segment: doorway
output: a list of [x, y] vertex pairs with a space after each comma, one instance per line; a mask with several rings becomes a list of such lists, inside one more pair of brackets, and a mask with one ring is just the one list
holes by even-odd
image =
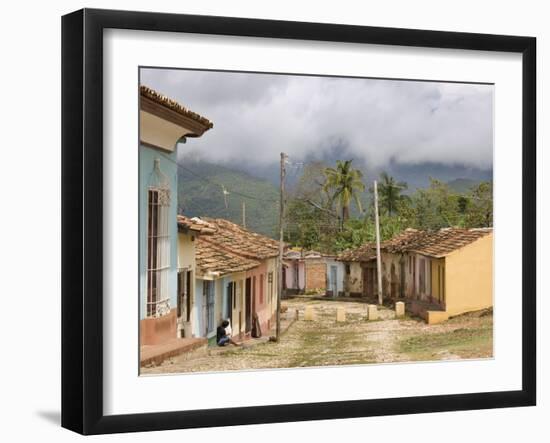
[[246, 278], [245, 287], [245, 332], [247, 333], [251, 331], [252, 325], [252, 292], [251, 277]]
[[332, 296], [334, 297], [338, 296], [337, 283], [337, 266], [335, 265], [331, 265], [330, 272], [330, 277]]

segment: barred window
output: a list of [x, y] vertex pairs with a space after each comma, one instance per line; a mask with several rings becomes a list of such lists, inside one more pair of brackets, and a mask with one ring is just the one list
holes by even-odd
[[157, 317], [168, 314], [170, 310], [168, 288], [168, 282], [170, 263], [169, 209], [170, 205], [170, 191], [166, 189], [150, 187], [148, 191], [147, 253], [147, 316], [152, 317]]

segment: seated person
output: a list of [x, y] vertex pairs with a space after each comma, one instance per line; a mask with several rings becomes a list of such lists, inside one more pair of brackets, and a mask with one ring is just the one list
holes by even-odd
[[232, 340], [228, 334], [227, 333], [226, 329], [229, 325], [229, 322], [225, 319], [217, 329], [216, 336], [216, 341], [218, 346], [224, 346], [228, 343], [232, 344], [236, 346], [240, 346], [241, 345]]

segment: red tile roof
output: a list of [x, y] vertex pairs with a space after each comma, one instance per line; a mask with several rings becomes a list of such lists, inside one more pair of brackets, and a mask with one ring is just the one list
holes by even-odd
[[235, 272], [242, 272], [254, 268], [260, 264], [258, 261], [249, 259], [233, 253], [219, 247], [214, 243], [206, 242], [203, 237], [199, 237], [196, 242], [196, 265], [200, 273], [205, 274], [223, 275]]
[[[413, 252], [437, 258], [443, 257], [463, 247], [492, 232], [492, 228], [465, 229], [461, 228], [444, 228], [437, 231], [421, 231], [413, 229], [408, 229], [389, 240], [382, 242], [380, 246], [382, 252], [397, 253]], [[342, 261], [368, 261], [376, 258], [376, 244], [372, 242], [363, 245], [358, 248], [345, 251], [338, 256], [338, 259]]]
[[451, 228], [446, 228], [435, 232], [429, 233], [422, 237], [419, 237], [416, 241], [409, 245], [407, 245], [407, 249], [421, 254], [438, 258], [444, 257], [449, 254], [489, 234], [492, 234], [492, 228], [469, 229]]
[[186, 216], [182, 215], [177, 215], [178, 231], [193, 231], [200, 234], [205, 235], [209, 235], [213, 234], [217, 230], [215, 226], [199, 218], [190, 218]]
[[144, 85], [140, 86], [140, 96], [145, 97], [150, 100], [181, 115], [197, 122], [206, 127], [206, 130], [213, 127], [213, 123], [208, 119], [194, 112], [177, 102]]
[[215, 226], [216, 231], [205, 240], [228, 251], [253, 260], [262, 260], [268, 258], [277, 256], [279, 249], [279, 243], [271, 238], [265, 236], [248, 230], [241, 226], [224, 219], [215, 219], [204, 217], [203, 220]]

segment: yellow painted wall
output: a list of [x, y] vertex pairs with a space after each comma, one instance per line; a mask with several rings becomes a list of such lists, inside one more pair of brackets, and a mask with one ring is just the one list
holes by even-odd
[[447, 311], [427, 311], [426, 313], [426, 317], [425, 319], [427, 323], [431, 325], [441, 323], [449, 319], [449, 315]]
[[193, 271], [195, 268], [195, 243], [192, 239], [192, 235], [187, 233], [179, 232], [178, 235], [178, 268], [190, 267]]
[[[187, 268], [192, 271], [192, 278], [190, 284], [190, 295], [191, 312], [190, 316], [191, 324], [198, 314], [196, 306], [195, 293], [196, 266], [195, 253], [195, 241], [193, 241], [194, 237], [188, 233], [178, 232], [178, 246], [177, 250], [178, 258], [177, 263], [178, 269]], [[183, 327], [184, 319], [178, 319], [179, 327]]]
[[445, 259], [437, 259], [433, 258], [431, 261], [431, 294], [434, 300], [440, 303], [440, 304], [444, 303], [445, 287], [444, 289], [445, 283], [444, 275], [445, 263]]
[[446, 310], [450, 316], [466, 312], [483, 309], [493, 306], [493, 234], [491, 233], [462, 248], [445, 257], [446, 287]]

